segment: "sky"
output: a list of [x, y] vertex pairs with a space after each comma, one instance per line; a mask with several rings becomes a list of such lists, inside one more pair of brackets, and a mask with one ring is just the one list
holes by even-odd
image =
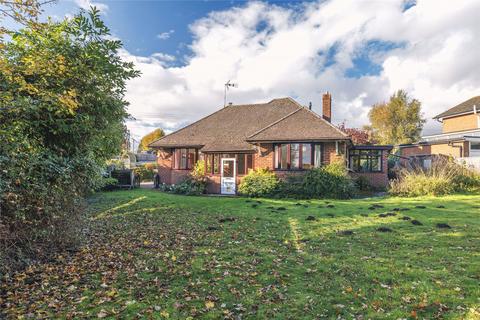
[[480, 0], [461, 0], [453, 2], [448, 0], [408, 1], [396, 0], [262, 1], [123, 1], [61, 0], [46, 7], [45, 15], [61, 19], [77, 13], [79, 9], [94, 5], [101, 10], [103, 18], [114, 36], [123, 41], [125, 47], [120, 53], [124, 60], [133, 62], [143, 75], [128, 82], [126, 98], [130, 103], [129, 112], [135, 119], [127, 123], [134, 137], [138, 138], [159, 127], [168, 132], [174, 131], [223, 107], [224, 84], [230, 80], [239, 86], [229, 90], [227, 100], [235, 104], [267, 102], [274, 98], [290, 96], [305, 106], [312, 102], [313, 110], [321, 115], [321, 97], [326, 90], [332, 94], [332, 122], [336, 124], [346, 121], [347, 127], [360, 127], [368, 123], [368, 111], [373, 104], [385, 102], [396, 90], [403, 89], [422, 103], [422, 112], [428, 120], [423, 134], [439, 133], [440, 125], [431, 117], [469, 98], [480, 94], [480, 24], [478, 20]]

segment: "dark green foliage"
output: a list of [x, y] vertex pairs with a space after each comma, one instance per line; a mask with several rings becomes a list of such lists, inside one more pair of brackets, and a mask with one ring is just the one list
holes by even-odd
[[251, 171], [242, 181], [239, 188], [239, 192], [244, 195], [256, 197], [294, 198], [299, 199], [322, 198], [335, 198], [344, 199], [353, 197], [356, 190], [353, 182], [349, 176], [343, 162], [336, 162], [320, 168], [308, 170], [303, 174], [287, 176], [285, 180], [279, 180], [273, 172], [261, 169], [256, 171]]
[[205, 179], [196, 179], [190, 176], [180, 183], [176, 185], [172, 185], [171, 188], [171, 192], [178, 194], [189, 195], [200, 195], [206, 192], [206, 185], [207, 183]]
[[122, 142], [127, 102], [123, 99], [126, 80], [138, 75], [131, 63], [123, 62], [117, 52], [122, 46], [118, 40], [108, 40], [109, 30], [100, 19], [98, 11], [94, 9], [90, 13], [83, 12], [72, 19], [28, 26], [12, 35], [12, 39], [0, 47], [0, 272], [24, 265], [31, 261], [50, 257], [60, 250], [72, 248], [78, 240], [79, 228], [83, 215], [82, 199], [91, 191], [101, 188], [104, 183], [100, 169], [106, 160], [118, 152]]
[[279, 181], [274, 173], [264, 169], [250, 171], [243, 179], [240, 185], [238, 190], [240, 194], [252, 197], [258, 197], [271, 196], [276, 192], [279, 185]]
[[361, 191], [369, 191], [373, 190], [373, 188], [367, 178], [363, 176], [359, 176], [355, 178], [354, 182], [357, 189]]
[[355, 191], [355, 187], [346, 170], [345, 165], [341, 162], [336, 162], [320, 168], [309, 170], [304, 177], [302, 187], [302, 191], [304, 195], [310, 198], [335, 198], [344, 199], [353, 197]]

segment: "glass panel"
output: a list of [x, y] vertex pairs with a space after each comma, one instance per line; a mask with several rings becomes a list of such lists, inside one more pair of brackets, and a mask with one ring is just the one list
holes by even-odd
[[238, 154], [237, 157], [237, 174], [245, 174], [245, 154]]
[[275, 145], [274, 150], [274, 160], [275, 168], [279, 168], [280, 166], [279, 159], [280, 161], [279, 150], [279, 146], [277, 145]]
[[213, 163], [214, 173], [216, 174], [220, 173], [219, 162], [220, 159], [219, 154], [214, 154]]
[[186, 170], [187, 169], [191, 169], [193, 168], [195, 163], [196, 153], [195, 149], [188, 149], [188, 155], [187, 157], [188, 161]]
[[358, 155], [352, 154], [350, 157], [350, 168], [356, 172], [377, 172], [381, 171], [381, 154], [382, 154], [381, 150], [361, 150]]
[[223, 160], [223, 171], [222, 176], [225, 177], [234, 177], [234, 161], [232, 160]]
[[300, 149], [299, 144], [291, 144], [290, 147], [290, 167], [291, 169], [295, 169], [299, 168], [299, 151]]
[[287, 163], [288, 155], [288, 145], [286, 144], [282, 144], [281, 147], [281, 154], [280, 169], [287, 169], [288, 167], [288, 161]]
[[303, 169], [308, 169], [312, 168], [312, 160], [311, 162], [312, 153], [311, 144], [302, 144], [302, 165]]
[[371, 171], [380, 171], [380, 158], [378, 157], [372, 157], [370, 158], [371, 164]]
[[251, 154], [247, 154], [247, 160], [246, 162], [247, 166], [247, 170], [246, 172], [247, 174], [250, 169], [253, 169], [253, 155]]
[[180, 157], [180, 169], [186, 169], [187, 167], [187, 149], [180, 149], [181, 156]]
[[322, 167], [321, 166], [321, 145], [317, 144], [315, 145], [314, 154], [314, 164], [316, 168]]
[[207, 154], [206, 156], [205, 154], [206, 162], [206, 173], [211, 173], [212, 171], [212, 167], [213, 169], [212, 165], [213, 155]]
[[470, 143], [471, 149], [472, 150], [480, 150], [480, 143], [476, 142], [472, 142]]
[[369, 171], [368, 160], [365, 158], [360, 158], [359, 169], [362, 172], [367, 172]]

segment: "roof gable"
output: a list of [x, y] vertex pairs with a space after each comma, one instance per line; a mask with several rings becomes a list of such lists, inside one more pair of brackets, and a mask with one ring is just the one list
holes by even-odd
[[480, 112], [480, 96], [476, 96], [476, 97], [471, 98], [461, 103], [434, 117], [433, 119], [439, 119], [451, 116], [467, 113], [474, 112], [474, 105]]
[[329, 122], [325, 120], [309, 109], [303, 107], [293, 112], [264, 128], [263, 128], [247, 138], [247, 141], [303, 141], [324, 140], [349, 139], [348, 135], [344, 133]]

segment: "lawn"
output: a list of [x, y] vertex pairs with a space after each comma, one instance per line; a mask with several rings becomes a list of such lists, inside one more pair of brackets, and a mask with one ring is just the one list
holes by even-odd
[[266, 318], [281, 319], [412, 319], [480, 319], [480, 195], [458, 195], [439, 198], [383, 198], [341, 201], [252, 200], [243, 198], [177, 196], [144, 189], [99, 194], [90, 199], [90, 228], [87, 232], [88, 240], [78, 252], [61, 255], [49, 264], [37, 265], [2, 282], [0, 292], [0, 305], [7, 316], [84, 318], [88, 317], [103, 318], [252, 319]]

